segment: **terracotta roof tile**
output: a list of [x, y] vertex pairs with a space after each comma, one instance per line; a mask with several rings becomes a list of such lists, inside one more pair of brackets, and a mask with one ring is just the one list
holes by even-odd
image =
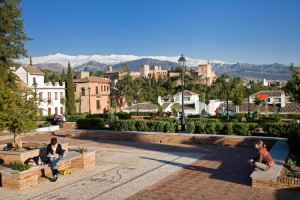
[[93, 76], [89, 77], [85, 77], [81, 79], [74, 79], [74, 83], [78, 83], [89, 82], [110, 82], [110, 79], [109, 78], [101, 77], [96, 77]]

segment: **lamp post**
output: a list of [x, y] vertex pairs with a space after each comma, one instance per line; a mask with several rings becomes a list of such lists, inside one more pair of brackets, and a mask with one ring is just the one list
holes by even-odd
[[247, 86], [248, 92], [248, 117], [250, 117], [250, 93], [251, 87], [250, 82]]
[[182, 96], [181, 94], [182, 102], [182, 106], [181, 123], [181, 131], [184, 131], [185, 130], [184, 119], [184, 70], [186, 66], [186, 60], [184, 56], [183, 57], [183, 53], [182, 55], [179, 59], [178, 61], [179, 65], [179, 66], [182, 70], [181, 71], [181, 82], [182, 80], [181, 84], [181, 88]]
[[226, 76], [225, 81], [227, 85], [227, 101], [226, 99], [227, 103], [227, 120], [229, 123], [229, 107], [228, 103], [229, 97], [229, 84], [230, 80], [228, 76], [227, 78]]
[[89, 114], [91, 114], [91, 110], [90, 99], [90, 93], [91, 89], [90, 86], [86, 89], [88, 89], [89, 97]]
[[36, 115], [36, 119], [37, 117], [37, 89], [38, 85], [36, 82], [32, 84], [33, 89], [34, 87], [35, 93], [35, 103]]

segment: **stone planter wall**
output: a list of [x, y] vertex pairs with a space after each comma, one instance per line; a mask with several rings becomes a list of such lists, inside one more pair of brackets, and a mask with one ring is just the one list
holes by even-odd
[[252, 187], [255, 188], [267, 189], [271, 189], [278, 188], [276, 189], [291, 188], [296, 188], [300, 189], [300, 180], [299, 178], [285, 177], [281, 176], [276, 179], [277, 180], [263, 179], [256, 179], [258, 178], [252, 179]]
[[32, 167], [31, 169], [24, 171], [20, 172], [20, 171], [13, 170], [9, 170], [3, 171], [1, 173], [2, 184], [2, 188], [17, 189], [22, 189], [27, 188], [34, 185], [38, 184], [38, 168], [36, 167]]
[[0, 159], [3, 160], [4, 164], [10, 165], [13, 161], [19, 160], [23, 162], [23, 163], [29, 158], [31, 158], [39, 155], [40, 151], [39, 149], [33, 149], [35, 150], [30, 150], [22, 152], [4, 151], [0, 151]]
[[95, 153], [97, 152], [88, 152], [81, 155], [83, 156], [72, 160], [72, 167], [75, 168], [79, 168], [83, 169], [88, 168], [90, 167], [95, 166], [96, 159], [95, 158]]

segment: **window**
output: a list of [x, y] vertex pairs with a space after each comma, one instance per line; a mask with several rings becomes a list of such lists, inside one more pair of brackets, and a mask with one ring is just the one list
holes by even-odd
[[109, 91], [109, 86], [107, 86], [107, 91]]
[[36, 77], [33, 77], [33, 83], [36, 83]]
[[190, 101], [190, 97], [184, 97], [184, 101]]
[[51, 108], [48, 108], [48, 115], [49, 117], [52, 113], [51, 112]]
[[63, 98], [63, 92], [60, 92], [60, 98]]
[[55, 107], [55, 114], [58, 114], [58, 109], [59, 108]]
[[81, 88], [82, 94], [82, 96], [85, 96], [85, 88], [83, 87]]
[[63, 111], [63, 107], [60, 107], [60, 113], [63, 114], [64, 112]]
[[55, 100], [59, 99], [58, 98], [58, 95], [56, 91], [55, 93]]
[[103, 92], [103, 86], [101, 84], [101, 92]]
[[100, 110], [100, 100], [96, 100], [97, 110]]
[[51, 92], [48, 92], [48, 103], [51, 103]]
[[42, 92], [39, 92], [39, 100], [42, 100]]
[[96, 86], [96, 94], [98, 94], [98, 86]]

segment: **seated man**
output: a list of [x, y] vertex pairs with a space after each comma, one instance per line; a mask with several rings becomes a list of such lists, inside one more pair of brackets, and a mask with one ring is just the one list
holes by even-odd
[[55, 137], [51, 139], [51, 143], [47, 145], [46, 152], [46, 154], [50, 161], [50, 165], [52, 172], [53, 177], [53, 181], [56, 181], [58, 176], [58, 171], [57, 164], [59, 161], [63, 156], [64, 152], [61, 145], [58, 142], [57, 144], [57, 140]]

